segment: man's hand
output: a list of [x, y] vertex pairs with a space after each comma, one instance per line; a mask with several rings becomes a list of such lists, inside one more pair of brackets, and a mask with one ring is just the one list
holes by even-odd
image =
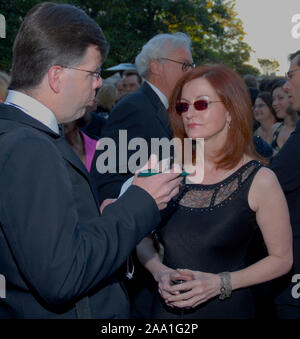
[[[181, 170], [177, 168], [168, 172], [174, 172], [172, 173], [164, 173], [158, 174], [148, 177], [138, 177], [138, 173], [136, 174], [132, 184], [136, 185], [148, 192], [152, 196], [160, 210], [164, 209], [169, 201], [175, 196], [179, 193], [179, 185], [183, 178], [180, 176]], [[151, 155], [146, 168], [155, 168], [157, 164], [158, 160], [156, 155]], [[144, 167], [140, 170], [146, 169]]]

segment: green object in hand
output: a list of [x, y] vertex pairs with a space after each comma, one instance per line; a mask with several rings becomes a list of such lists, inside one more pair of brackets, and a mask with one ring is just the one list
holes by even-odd
[[[152, 171], [149, 169], [148, 169], [141, 171], [138, 175], [138, 177], [146, 177], [151, 176], [162, 173], [163, 172], [156, 171]], [[180, 172], [180, 176], [184, 176], [183, 177], [188, 175], [190, 174], [184, 171], [181, 174]]]

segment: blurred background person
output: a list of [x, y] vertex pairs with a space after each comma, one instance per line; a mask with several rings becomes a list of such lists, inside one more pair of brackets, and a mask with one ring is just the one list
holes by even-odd
[[82, 131], [91, 138], [98, 140], [100, 137], [102, 128], [104, 127], [111, 111], [115, 104], [118, 98], [118, 90], [114, 85], [110, 84], [106, 84], [99, 89], [96, 95], [95, 100], [95, 104], [86, 115], [86, 123], [81, 128]]
[[114, 83], [116, 84], [114, 84], [117, 90], [117, 101], [118, 101], [122, 98], [124, 94], [123, 87], [123, 79], [121, 78]]
[[95, 102], [96, 108], [95, 112], [99, 115], [106, 119], [108, 118], [110, 112], [116, 103], [116, 102], [118, 98], [118, 91], [115, 85], [107, 84], [100, 88], [95, 98]]
[[260, 92], [263, 92], [268, 91], [266, 92], [271, 92], [272, 87], [275, 81], [276, 82], [278, 79], [278, 77], [272, 76], [265, 76], [261, 78], [258, 85], [258, 88]]
[[132, 70], [128, 71], [124, 71], [123, 76], [122, 84], [123, 88], [123, 95], [125, 95], [134, 92], [138, 89], [139, 89], [142, 83], [142, 79], [140, 75], [139, 75], [137, 71], [133, 71]]
[[259, 93], [258, 86], [258, 82], [255, 76], [250, 74], [246, 74], [243, 78], [244, 81], [247, 86], [250, 93], [252, 105], [254, 106], [256, 98]]
[[254, 135], [259, 136], [269, 144], [271, 145], [273, 139], [273, 135], [276, 130], [280, 125], [277, 118], [275, 111], [272, 105], [272, 98], [269, 92], [260, 92], [257, 97], [253, 109], [255, 120], [261, 125], [255, 130]]
[[[91, 165], [96, 149], [97, 140], [88, 136], [87, 134], [83, 132], [80, 128], [85, 125], [86, 117], [81, 118], [63, 125], [64, 129], [64, 135], [67, 141], [72, 148], [83, 163], [89, 172], [91, 167]], [[90, 113], [86, 113], [87, 116]]]
[[[277, 315], [279, 319], [300, 319], [300, 298], [296, 296], [299, 292], [299, 278], [296, 278], [300, 272], [300, 181], [300, 125], [300, 120], [298, 120], [295, 131], [291, 135], [277, 154], [272, 158], [271, 167], [276, 174], [287, 199], [290, 214], [290, 218], [293, 232], [293, 242], [294, 262], [293, 267], [289, 275], [282, 278], [274, 282], [276, 287], [277, 293], [275, 300], [277, 307]], [[296, 52], [289, 55], [290, 66], [287, 75], [287, 79], [284, 88], [288, 93], [294, 111], [300, 111], [300, 49]]]
[[287, 80], [279, 79], [273, 85], [271, 90], [272, 102], [273, 107], [276, 113], [277, 118], [283, 120], [279, 125], [274, 132], [273, 137], [271, 144], [275, 152], [278, 152], [282, 147], [289, 137], [291, 133], [295, 130], [298, 119], [298, 113], [293, 110], [290, 102], [288, 93], [282, 88]]

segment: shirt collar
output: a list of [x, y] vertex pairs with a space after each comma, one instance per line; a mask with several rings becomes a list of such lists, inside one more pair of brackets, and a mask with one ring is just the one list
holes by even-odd
[[145, 80], [147, 83], [153, 90], [158, 96], [161, 101], [165, 107], [166, 109], [166, 111], [169, 107], [169, 103], [167, 97], [155, 86], [151, 83], [149, 81]]
[[57, 121], [55, 116], [53, 112], [34, 98], [23, 93], [18, 91], [10, 90], [6, 99], [5, 104], [13, 106], [21, 110], [26, 114], [37, 120], [49, 128], [56, 133], [59, 134], [59, 129]]

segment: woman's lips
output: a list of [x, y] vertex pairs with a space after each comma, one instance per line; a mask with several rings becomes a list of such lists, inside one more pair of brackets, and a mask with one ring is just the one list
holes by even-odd
[[192, 129], [195, 128], [203, 126], [203, 124], [191, 123], [189, 125], [188, 123], [188, 128]]

